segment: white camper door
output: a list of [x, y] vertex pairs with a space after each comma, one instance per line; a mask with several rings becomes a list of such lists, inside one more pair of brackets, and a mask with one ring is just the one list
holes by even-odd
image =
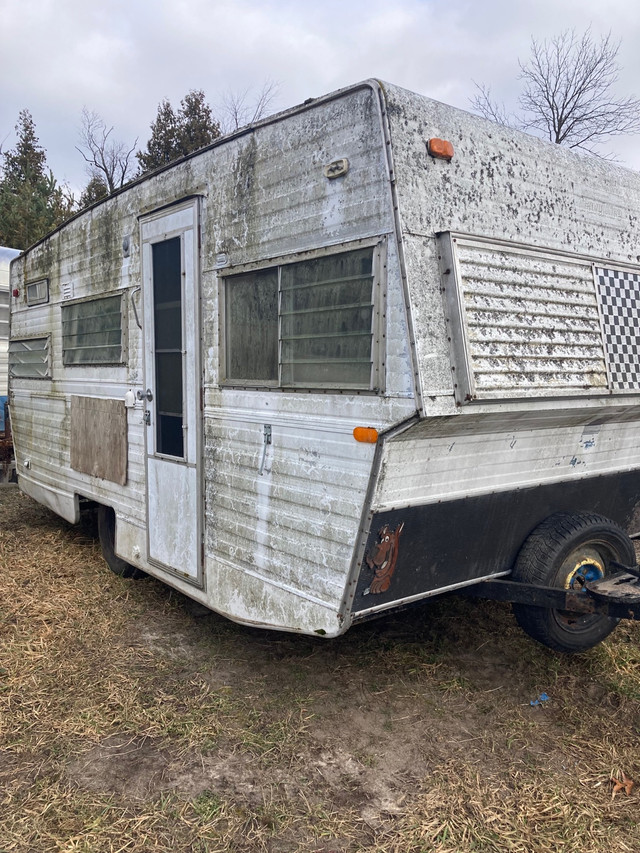
[[198, 273], [197, 206], [194, 202], [145, 219], [141, 224], [143, 279], [144, 353], [148, 558], [151, 563], [197, 584], [201, 583], [201, 518], [199, 401], [200, 397], [199, 362], [199, 314], [197, 282]]

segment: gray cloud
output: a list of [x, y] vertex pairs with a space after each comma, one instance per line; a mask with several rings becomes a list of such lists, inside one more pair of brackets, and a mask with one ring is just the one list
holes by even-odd
[[[81, 107], [97, 111], [123, 141], [145, 143], [160, 99], [167, 96], [175, 105], [190, 88], [203, 88], [214, 108], [226, 90], [258, 89], [266, 79], [280, 81], [279, 109], [373, 75], [467, 109], [475, 80], [491, 85], [496, 97], [515, 105], [518, 87], [518, 57], [527, 58], [531, 35], [542, 39], [569, 27], [582, 29], [590, 23], [595, 35], [612, 30], [614, 38], [622, 38], [620, 93], [632, 94], [640, 75], [640, 11], [635, 0], [613, 0], [605, 6], [592, 0], [541, 0], [525, 4], [494, 0], [481, 3], [461, 0], [332, 1], [314, 4], [250, 0], [106, 0], [98, 5], [81, 0], [0, 0], [0, 18], [3, 24], [3, 48], [0, 54], [0, 138], [13, 145], [13, 128], [20, 108], [30, 109], [54, 174], [77, 191], [86, 183], [83, 160], [75, 150]], [[632, 167], [640, 168], [640, 145], [634, 140], [617, 140], [611, 148]]]

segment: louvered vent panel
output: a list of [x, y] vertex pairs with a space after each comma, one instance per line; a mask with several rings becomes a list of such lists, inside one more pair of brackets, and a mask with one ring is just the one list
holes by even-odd
[[20, 340], [14, 339], [9, 342], [9, 373], [11, 377], [22, 378], [34, 378], [38, 379], [51, 377], [50, 336]]
[[476, 397], [553, 396], [565, 393], [598, 393], [607, 387], [607, 374], [592, 267], [589, 263], [560, 257], [547, 256], [542, 253], [481, 244], [456, 238], [453, 244], [458, 263], [461, 308], [466, 329], [471, 386]]

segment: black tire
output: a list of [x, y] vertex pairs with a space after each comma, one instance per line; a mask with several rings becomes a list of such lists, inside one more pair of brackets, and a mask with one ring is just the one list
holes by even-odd
[[[625, 565], [634, 565], [636, 561], [633, 543], [622, 528], [605, 517], [596, 514], [562, 512], [549, 517], [530, 534], [519, 553], [512, 575], [514, 581], [578, 590], [587, 582], [611, 573], [610, 563], [615, 561]], [[569, 653], [578, 652], [594, 647], [614, 630], [619, 620], [598, 614], [578, 614], [554, 609], [513, 603], [513, 612], [520, 627], [533, 639], [554, 650]]]
[[112, 572], [123, 578], [134, 579], [141, 579], [147, 577], [145, 572], [115, 555], [115, 511], [110, 507], [99, 505], [98, 510], [98, 530], [103, 558]]

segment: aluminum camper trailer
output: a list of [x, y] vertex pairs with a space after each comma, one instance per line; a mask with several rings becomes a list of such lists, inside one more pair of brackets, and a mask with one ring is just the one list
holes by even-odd
[[533, 637], [557, 649], [574, 650], [591, 646], [612, 630], [623, 598], [603, 588], [625, 568], [626, 615], [635, 607], [632, 535], [640, 531], [640, 383], [638, 315], [640, 284], [640, 175], [591, 159], [387, 84], [369, 80], [256, 123], [132, 184], [74, 217], [12, 263], [10, 398], [20, 489], [75, 523], [83, 506], [97, 505], [103, 552], [111, 568], [127, 577], [147, 572], [239, 623], [334, 637], [361, 620], [442, 592], [462, 590], [514, 600], [518, 620]]

